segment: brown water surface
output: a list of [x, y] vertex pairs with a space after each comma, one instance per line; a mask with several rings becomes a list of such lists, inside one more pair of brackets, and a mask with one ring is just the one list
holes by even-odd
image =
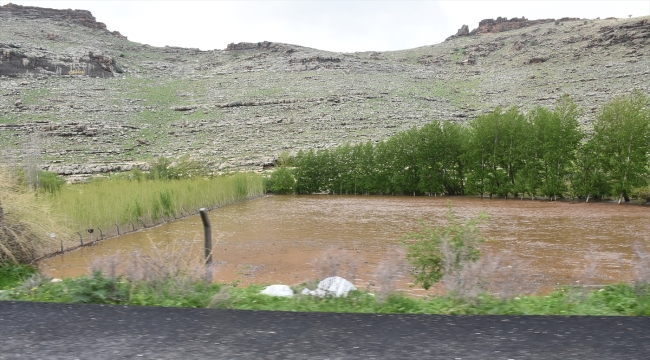
[[[483, 210], [492, 218], [482, 226], [490, 240], [483, 245], [485, 255], [499, 259], [502, 266], [518, 265], [512, 279], [533, 279], [546, 287], [589, 280], [595, 283], [629, 281], [634, 278], [637, 258], [633, 249], [635, 243], [650, 244], [650, 208], [634, 205], [617, 205], [606, 203], [581, 203], [484, 199], [465, 197], [439, 197], [339, 196], [314, 195], [310, 196], [273, 196], [226, 206], [209, 213], [213, 228], [214, 258], [220, 264], [214, 280], [225, 282], [295, 284], [322, 276], [316, 265], [317, 260], [333, 250], [359, 262], [355, 284], [362, 286], [373, 285], [377, 266], [385, 260], [400, 260], [404, 256], [398, 252], [400, 240], [406, 233], [418, 230], [420, 219], [435, 225], [443, 224], [450, 200], [458, 217], [464, 219]], [[203, 230], [199, 216], [193, 216], [156, 227], [106, 240], [92, 247], [86, 247], [42, 262], [43, 270], [52, 277], [69, 277], [88, 273], [90, 264], [96, 259], [119, 252], [126, 253], [135, 250], [146, 252], [153, 245], [178, 240], [202, 252]], [[398, 287], [409, 290], [409, 277], [403, 276]]]

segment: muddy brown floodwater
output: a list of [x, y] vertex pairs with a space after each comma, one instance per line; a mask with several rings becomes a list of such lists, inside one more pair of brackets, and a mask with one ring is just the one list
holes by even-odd
[[[483, 210], [492, 218], [481, 226], [490, 240], [483, 245], [485, 257], [495, 259], [493, 266], [512, 271], [509, 281], [533, 282], [547, 288], [560, 284], [574, 284], [578, 281], [599, 284], [632, 280], [636, 275], [639, 261], [634, 249], [636, 244], [647, 246], [650, 242], [650, 208], [637, 205], [618, 205], [607, 203], [582, 203], [485, 199], [465, 197], [435, 197], [347, 196], [312, 195], [308, 196], [273, 196], [226, 206], [209, 213], [213, 229], [214, 259], [220, 264], [215, 275], [215, 281], [266, 284], [275, 283], [296, 284], [326, 275], [323, 269], [337, 268], [336, 262], [326, 259], [328, 252], [343, 258], [346, 265], [357, 264], [353, 282], [358, 286], [372, 288], [375, 284], [377, 270], [382, 262], [397, 262], [404, 259], [399, 251], [401, 238], [407, 233], [420, 229], [420, 220], [436, 225], [443, 224], [450, 200], [458, 217], [464, 219]], [[54, 277], [71, 277], [89, 273], [89, 267], [94, 260], [109, 255], [137, 250], [147, 252], [152, 246], [177, 241], [202, 251], [203, 229], [199, 215], [103, 241], [95, 246], [82, 248], [66, 254], [42, 261], [41, 266], [48, 275]], [[421, 290], [409, 287], [409, 275], [400, 277], [398, 288], [416, 293]]]

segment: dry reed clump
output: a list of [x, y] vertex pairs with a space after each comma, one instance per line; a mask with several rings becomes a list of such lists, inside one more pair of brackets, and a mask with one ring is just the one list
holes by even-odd
[[401, 248], [397, 248], [387, 254], [387, 259], [379, 264], [377, 270], [374, 275], [374, 284], [376, 288], [376, 294], [378, 302], [383, 302], [387, 297], [396, 292], [399, 279], [402, 278], [407, 271], [406, 256], [405, 250]]
[[330, 248], [312, 261], [312, 266], [318, 278], [323, 279], [328, 277], [337, 276], [343, 277], [349, 281], [354, 283], [357, 276], [357, 272], [359, 265], [359, 260], [348, 251], [342, 250], [343, 249]]
[[635, 281], [635, 285], [640, 286], [645, 286], [650, 285], [650, 251], [649, 246], [645, 243], [640, 243], [638, 242], [633, 245], [633, 250], [637, 258], [635, 265], [635, 270], [636, 276]]
[[62, 225], [61, 217], [54, 210], [48, 195], [40, 194], [21, 185], [16, 174], [4, 168], [0, 168], [0, 262], [9, 261], [19, 263], [28, 263], [49, 252], [51, 246], [55, 246], [59, 243], [59, 239], [66, 239], [70, 237], [71, 231]]
[[540, 288], [543, 282], [543, 276], [530, 271], [524, 260], [502, 255], [500, 256], [487, 253], [475, 262], [467, 264], [461, 271], [444, 275], [441, 281], [447, 291], [454, 296], [466, 299], [476, 299], [480, 293], [487, 293], [505, 299], [520, 295], [528, 295], [536, 293]]
[[203, 258], [193, 247], [179, 241], [173, 241], [162, 245], [157, 245], [152, 242], [151, 250], [146, 253], [138, 250], [133, 251], [125, 255], [120, 253], [104, 257], [93, 262], [90, 269], [94, 272], [99, 270], [106, 276], [112, 278], [122, 278], [135, 285], [144, 284], [149, 288], [157, 292], [189, 293], [195, 284], [203, 279], [212, 280], [213, 265], [207, 267]]
[[602, 259], [598, 255], [597, 249], [592, 246], [589, 250], [585, 256], [586, 263], [584, 267], [580, 269], [575, 270], [573, 277], [573, 284], [584, 286], [594, 286], [602, 284], [601, 275], [598, 269], [598, 265], [602, 263]]

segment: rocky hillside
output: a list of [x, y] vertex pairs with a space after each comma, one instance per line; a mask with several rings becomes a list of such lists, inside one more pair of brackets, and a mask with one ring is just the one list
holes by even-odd
[[335, 53], [299, 46], [270, 42], [230, 44], [223, 50], [201, 51], [197, 49], [152, 46], [132, 42], [117, 32], [110, 32], [87, 11], [42, 9], [9, 4], [0, 8], [0, 157], [4, 162], [37, 161], [42, 167], [67, 175], [83, 175], [142, 167], [155, 156], [177, 157], [187, 154], [210, 164], [215, 172], [241, 168], [258, 169], [273, 162], [282, 151], [330, 147], [347, 142], [379, 141], [399, 131], [436, 119], [461, 122], [499, 106], [516, 106], [525, 111], [537, 105], [552, 106], [558, 97], [568, 93], [584, 110], [582, 121], [588, 127], [598, 107], [613, 97], [638, 88], [650, 94], [650, 18], [589, 20], [577, 19], [544, 20], [508, 19], [484, 20], [472, 32], [465, 26], [443, 43], [407, 50], [389, 52]]

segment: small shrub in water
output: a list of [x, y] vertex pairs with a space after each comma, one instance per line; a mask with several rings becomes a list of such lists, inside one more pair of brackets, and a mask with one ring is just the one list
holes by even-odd
[[404, 242], [407, 249], [407, 260], [414, 268], [412, 272], [416, 284], [421, 285], [424, 289], [428, 289], [440, 280], [445, 275], [452, 275], [460, 273], [467, 265], [478, 260], [480, 256], [479, 245], [486, 239], [477, 227], [478, 224], [488, 218], [486, 214], [482, 213], [464, 223], [458, 222], [450, 204], [447, 219], [448, 225], [433, 228], [423, 223], [420, 231], [406, 236]]

